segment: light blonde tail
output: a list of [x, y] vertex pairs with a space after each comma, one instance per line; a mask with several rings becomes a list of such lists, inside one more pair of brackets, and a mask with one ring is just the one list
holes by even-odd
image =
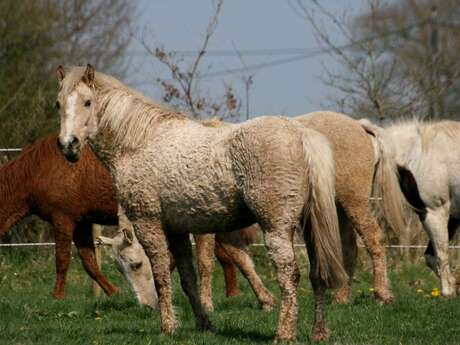
[[[328, 140], [321, 134], [311, 129], [307, 129], [307, 133], [303, 135], [303, 146], [308, 173], [310, 197], [309, 203], [305, 211], [305, 218], [310, 220], [311, 228], [311, 237], [315, 248], [316, 266], [310, 269], [315, 270], [318, 275], [325, 283], [327, 287], [336, 288], [344, 285], [348, 278], [347, 274], [344, 268], [342, 251], [337, 212], [335, 201], [335, 163], [333, 153]], [[307, 228], [303, 231], [309, 231]]]
[[382, 137], [376, 132], [371, 138], [376, 146], [378, 154], [373, 183], [372, 194], [373, 201], [371, 203], [378, 213], [382, 213], [384, 222], [388, 224], [399, 238], [404, 238], [407, 231], [407, 224], [405, 214], [405, 210], [404, 197], [401, 191], [398, 178], [397, 165], [391, 157], [391, 154], [383, 141]]

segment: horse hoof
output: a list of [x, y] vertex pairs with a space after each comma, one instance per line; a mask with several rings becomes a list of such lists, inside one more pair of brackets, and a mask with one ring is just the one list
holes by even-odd
[[174, 333], [179, 326], [179, 322], [175, 320], [165, 323], [162, 323], [161, 328], [161, 332], [168, 334], [174, 334]]
[[278, 336], [274, 339], [273, 344], [284, 344], [293, 343], [295, 340], [296, 339], [292, 337], [288, 338], [280, 337]]
[[312, 340], [316, 342], [323, 341], [325, 341], [329, 339], [331, 334], [330, 330], [326, 327], [315, 327], [312, 334]]
[[236, 297], [236, 296], [240, 295], [240, 291], [238, 290], [230, 290], [232, 291], [227, 291], [226, 293], [226, 297]]
[[208, 304], [209, 303], [205, 303], [204, 302], [203, 307], [207, 313], [212, 313], [214, 310], [213, 304], [212, 303]]
[[57, 293], [53, 293], [53, 298], [57, 300], [61, 300], [65, 298], [65, 293], [61, 292]]
[[197, 329], [201, 332], [207, 332], [216, 333], [216, 329], [212, 324], [209, 319], [205, 319], [198, 323], [197, 324]]
[[332, 304], [339, 305], [345, 304], [349, 304], [350, 302], [349, 296], [347, 295], [345, 295], [335, 294], [333, 300], [332, 299]]
[[106, 294], [109, 296], [109, 297], [114, 295], [120, 293], [121, 290], [118, 287], [112, 286], [111, 289], [108, 290]]
[[264, 302], [261, 303], [261, 307], [264, 312], [271, 312], [275, 307], [277, 303], [276, 299], [272, 296], [271, 296], [268, 301]]
[[378, 304], [380, 305], [389, 304], [393, 304], [394, 302], [394, 296], [390, 293], [381, 294], [376, 292], [375, 294], [375, 298]]

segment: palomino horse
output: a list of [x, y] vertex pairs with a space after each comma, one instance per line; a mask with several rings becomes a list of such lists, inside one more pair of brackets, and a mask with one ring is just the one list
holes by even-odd
[[373, 133], [389, 147], [399, 167], [402, 190], [407, 200], [414, 209], [430, 239], [425, 255], [427, 265], [440, 277], [441, 285], [441, 292], [443, 296], [452, 296], [460, 292], [460, 285], [456, 285], [456, 280], [451, 272], [448, 259], [448, 242], [454, 235], [460, 223], [460, 182], [458, 178], [458, 167], [460, 163], [460, 151], [455, 149], [460, 143], [460, 123], [452, 121], [430, 122], [423, 122], [414, 120], [393, 124], [385, 128], [377, 127], [366, 120], [362, 121], [364, 127]]
[[56, 263], [56, 282], [53, 294], [55, 298], [64, 298], [65, 292], [65, 281], [71, 257], [71, 243], [73, 238], [84, 267], [87, 272], [102, 288], [106, 294], [111, 295], [118, 291], [101, 273], [95, 261], [92, 233], [92, 223], [111, 225], [117, 225], [117, 207], [109, 173], [97, 160], [91, 150], [83, 150], [80, 161], [76, 164], [69, 163], [62, 156], [56, 144], [57, 136], [52, 134], [25, 148], [19, 156], [0, 168], [0, 236], [6, 233], [12, 226], [25, 217], [32, 214], [36, 215], [53, 225], [56, 245], [55, 249]]
[[158, 105], [110, 76], [98, 73], [88, 64], [87, 68], [72, 67], [66, 76], [62, 67], [57, 71], [60, 88], [57, 103], [60, 109], [61, 125], [59, 144], [67, 160], [78, 161], [81, 150], [88, 140], [99, 158], [110, 170], [121, 207], [134, 227], [136, 235], [150, 260], [159, 298], [161, 329], [171, 334], [178, 326], [173, 312], [167, 243], [176, 261], [183, 289], [189, 298], [199, 329], [213, 329], [197, 293], [196, 279], [191, 260], [192, 252], [188, 233], [201, 233], [213, 230], [227, 232], [258, 222], [264, 234], [267, 250], [276, 267], [282, 298], [276, 338], [280, 340], [295, 339], [297, 318], [297, 287], [300, 273], [296, 263], [293, 247], [293, 235], [296, 228], [303, 227], [311, 264], [311, 278], [315, 296], [315, 320], [313, 331], [313, 339], [325, 339], [329, 334], [324, 317], [324, 288], [341, 286], [348, 279], [342, 263], [342, 252], [335, 205], [335, 174], [333, 154], [326, 138], [319, 133], [281, 117], [263, 117], [240, 124], [214, 128], [205, 126], [179, 113]]
[[[66, 161], [57, 148], [57, 135], [50, 135], [25, 148], [19, 156], [0, 168], [0, 237], [4, 234], [15, 224], [28, 215], [34, 214], [53, 224], [56, 247], [56, 283], [53, 294], [55, 298], [63, 298], [65, 293], [65, 280], [71, 256], [71, 242], [73, 238], [86, 271], [102, 288], [110, 296], [118, 290], [101, 273], [95, 261], [91, 223], [97, 223], [107, 225], [114, 225], [118, 223], [116, 202], [110, 174], [100, 163], [89, 148], [84, 148], [79, 162], [72, 164]], [[263, 308], [269, 309], [276, 303], [253, 268], [252, 260], [248, 255], [235, 257], [243, 247], [239, 242], [228, 244], [235, 236], [224, 234], [217, 240], [216, 248], [226, 247], [227, 251], [216, 250], [216, 256], [221, 263], [230, 260], [238, 263], [244, 273], [248, 278]], [[202, 281], [201, 295], [208, 309], [212, 310], [211, 281], [214, 247], [214, 239], [206, 235], [200, 235], [195, 237], [198, 245], [198, 264]], [[140, 303], [152, 306], [156, 303], [151, 290], [145, 287], [145, 282], [138, 278], [135, 285], [143, 288], [133, 289]], [[115, 247], [119, 250], [125, 242], [120, 240]], [[238, 237], [245, 236], [243, 230]], [[229, 271], [226, 264], [224, 271]], [[142, 294], [138, 291], [147, 292]]]
[[344, 252], [344, 262], [350, 278], [347, 284], [335, 294], [335, 302], [342, 303], [348, 301], [351, 290], [352, 279], [356, 261], [357, 251], [356, 239], [352, 228], [359, 234], [372, 258], [374, 275], [374, 293], [377, 300], [386, 304], [393, 300], [387, 276], [387, 268], [384, 242], [385, 238], [384, 233], [377, 220], [376, 214], [399, 235], [406, 229], [402, 204], [402, 196], [398, 181], [396, 165], [391, 159], [389, 154], [379, 142], [374, 143], [359, 122], [343, 114], [326, 111], [319, 111], [294, 118], [308, 127], [318, 131], [328, 138], [332, 144], [335, 156], [336, 170], [336, 194]]

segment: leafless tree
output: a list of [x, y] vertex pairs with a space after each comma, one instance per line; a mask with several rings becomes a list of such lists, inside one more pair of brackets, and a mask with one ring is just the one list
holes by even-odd
[[200, 71], [200, 67], [212, 37], [218, 24], [219, 15], [224, 1], [220, 0], [215, 3], [215, 11], [208, 24], [205, 32], [203, 40], [190, 65], [185, 63], [183, 57], [178, 54], [174, 51], [167, 51], [160, 45], [153, 47], [144, 39], [139, 40], [147, 52], [157, 61], [164, 65], [170, 73], [171, 79], [161, 78], [157, 78], [156, 82], [160, 85], [162, 92], [162, 98], [164, 102], [190, 114], [192, 117], [199, 118], [214, 117], [222, 119], [226, 119], [237, 116], [240, 107], [240, 103], [235, 94], [232, 85], [228, 83], [224, 83], [224, 91], [222, 97], [213, 97], [203, 91], [202, 84], [203, 80]]
[[[344, 111], [360, 117], [364, 116], [377, 118], [381, 121], [391, 118], [403, 116], [417, 116], [423, 118], [456, 117], [460, 106], [458, 96], [460, 64], [456, 56], [460, 43], [459, 35], [460, 23], [457, 18], [460, 13], [460, 0], [448, 0], [440, 2], [430, 0], [406, 0], [398, 2], [390, 1], [369, 0], [365, 12], [342, 16], [330, 12], [316, 0], [297, 0], [292, 7], [312, 25], [318, 42], [345, 68], [339, 73], [325, 65], [325, 82], [340, 91], [340, 96], [335, 98], [335, 103]], [[332, 39], [333, 35], [325, 29], [318, 18], [324, 18], [332, 23], [339, 37], [345, 38], [345, 44], [340, 45]]]

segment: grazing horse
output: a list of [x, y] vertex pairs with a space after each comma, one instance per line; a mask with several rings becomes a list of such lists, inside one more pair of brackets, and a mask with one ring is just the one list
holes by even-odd
[[347, 284], [336, 292], [334, 301], [338, 303], [348, 302], [350, 293], [357, 253], [357, 247], [355, 235], [353, 229], [359, 234], [372, 259], [374, 276], [374, 294], [378, 302], [389, 303], [393, 302], [393, 296], [390, 290], [387, 274], [387, 267], [384, 243], [385, 239], [384, 232], [379, 224], [377, 218], [381, 219], [383, 223], [391, 227], [396, 234], [402, 234], [406, 227], [402, 210], [402, 196], [398, 181], [396, 164], [392, 161], [390, 155], [380, 142], [374, 142], [358, 121], [343, 114], [327, 111], [318, 111], [294, 118], [302, 124], [323, 134], [332, 144], [334, 152], [336, 167], [336, 195], [340, 224], [345, 265], [350, 278]]
[[[214, 253], [224, 269], [225, 282], [227, 290], [227, 296], [233, 296], [239, 293], [234, 268], [235, 264], [239, 267], [252, 286], [264, 310], [269, 311], [274, 307], [276, 301], [265, 287], [254, 269], [254, 265], [246, 250], [246, 245], [252, 241], [256, 227], [250, 227], [234, 232], [218, 233], [214, 239], [214, 234], [194, 235], [197, 248], [197, 258], [202, 287], [201, 298], [207, 311], [212, 311], [213, 307], [211, 295], [211, 280], [213, 268]], [[145, 253], [136, 237], [131, 224], [125, 216], [120, 216], [119, 230], [113, 238], [98, 236], [96, 240], [96, 245], [106, 245], [111, 247], [112, 255], [118, 269], [126, 278], [140, 305], [145, 305], [153, 308], [157, 308], [157, 294], [155, 288], [151, 266]], [[215, 253], [207, 250], [215, 248]], [[174, 267], [174, 262], [171, 263], [171, 271]]]
[[460, 223], [460, 181], [458, 177], [458, 167], [460, 163], [460, 151], [455, 149], [460, 143], [460, 123], [455, 121], [423, 122], [416, 119], [393, 124], [383, 128], [377, 126], [366, 120], [362, 120], [363, 126], [381, 140], [390, 149], [399, 168], [401, 188], [407, 200], [417, 214], [430, 240], [425, 255], [427, 265], [439, 276], [441, 284], [441, 292], [443, 296], [453, 296], [460, 292], [460, 285], [456, 285], [456, 280], [451, 272], [448, 259], [448, 247], [449, 241], [454, 235]]
[[82, 149], [88, 141], [98, 157], [110, 170], [120, 206], [134, 227], [135, 233], [151, 262], [159, 300], [161, 330], [171, 334], [178, 326], [173, 310], [169, 267], [168, 244], [177, 265], [182, 286], [192, 306], [198, 329], [209, 330], [213, 328], [197, 294], [196, 278], [191, 260], [192, 252], [188, 233], [205, 233], [211, 230], [222, 232], [232, 231], [258, 222], [263, 232], [268, 253], [276, 267], [282, 298], [276, 340], [292, 340], [296, 337], [297, 309], [297, 287], [300, 273], [294, 256], [293, 237], [295, 229], [302, 227], [311, 263], [311, 277], [315, 298], [315, 321], [313, 327], [313, 339], [326, 339], [329, 335], [324, 316], [324, 294], [326, 287], [338, 287], [345, 283], [347, 276], [342, 264], [342, 252], [335, 203], [335, 171], [333, 153], [326, 138], [321, 134], [283, 117], [263, 117], [240, 124], [218, 127], [209, 127], [188, 118], [184, 115], [157, 104], [113, 78], [95, 71], [89, 64], [86, 68], [73, 67], [66, 73], [61, 66], [57, 71], [60, 89], [57, 99], [61, 121], [61, 128], [58, 143], [65, 157], [71, 161], [78, 161]]
[[111, 225], [117, 225], [117, 205], [114, 194], [109, 173], [97, 160], [93, 153], [88, 149], [83, 150], [80, 161], [75, 164], [67, 162], [59, 151], [56, 143], [57, 135], [50, 135], [25, 148], [20, 155], [0, 168], [0, 237], [4, 234], [15, 224], [26, 216], [34, 214], [53, 225], [56, 244], [55, 248], [56, 264], [56, 281], [53, 296], [59, 299], [64, 298], [65, 292], [65, 281], [71, 257], [71, 243], [73, 239], [84, 267], [87, 272], [101, 287], [106, 294], [111, 295], [118, 291], [101, 273], [95, 261], [92, 233], [92, 223]]

